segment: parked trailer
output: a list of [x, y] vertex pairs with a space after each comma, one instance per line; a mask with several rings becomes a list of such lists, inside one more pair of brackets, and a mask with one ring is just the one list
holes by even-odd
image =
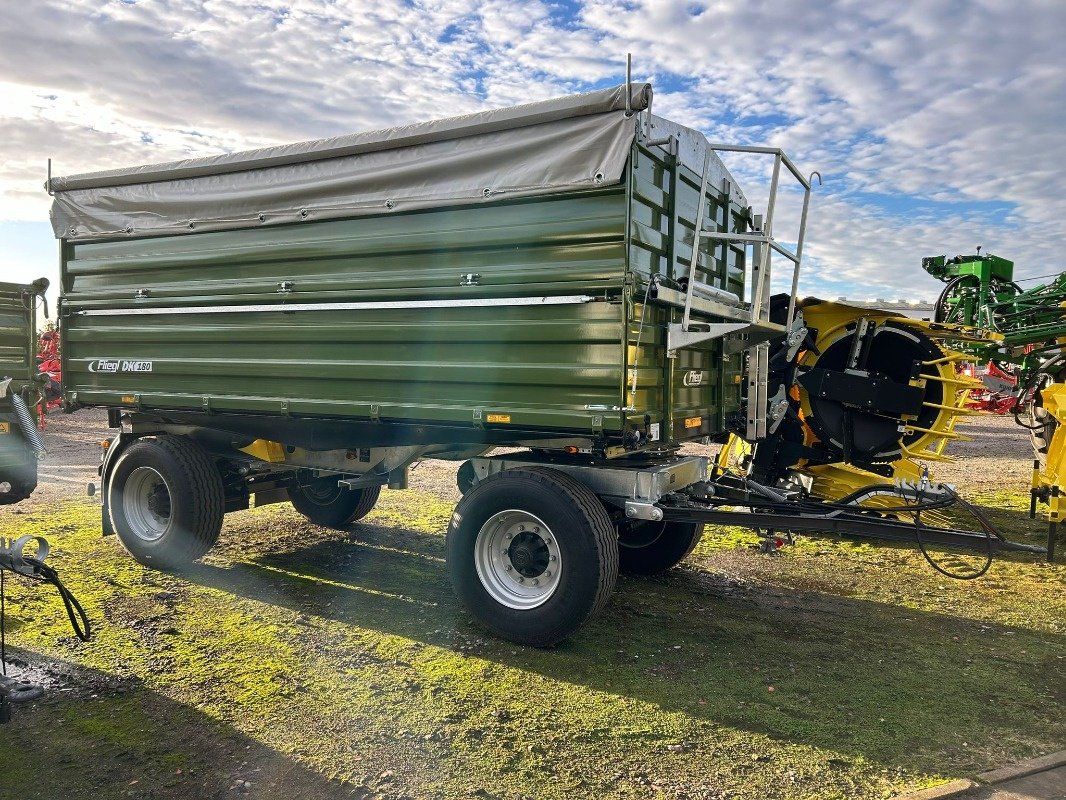
[[[546, 646], [563, 639], [607, 602], [620, 568], [648, 574], [669, 568], [691, 551], [704, 529], [693, 511], [751, 494], [751, 487], [715, 487], [705, 459], [676, 455], [681, 444], [738, 431], [757, 442], [771, 425], [766, 341], [804, 335], [794, 301], [804, 222], [791, 252], [772, 238], [778, 181], [793, 176], [804, 192], [804, 219], [811, 185], [779, 149], [711, 146], [702, 134], [651, 114], [651, 86], [627, 86], [436, 122], [231, 155], [55, 179], [52, 221], [62, 247], [61, 317], [65, 408], [104, 406], [117, 433], [102, 461], [103, 527], [144, 564], [173, 568], [206, 554], [218, 537], [225, 512], [286, 500], [319, 525], [345, 526], [370, 512], [382, 486], [403, 488], [409, 464], [426, 457], [462, 460], [457, 479], [464, 494], [447, 528], [447, 559], [455, 590], [470, 613], [489, 630], [517, 642]], [[772, 157], [773, 183], [764, 216], [756, 214], [717, 154], [727, 148]], [[791, 301], [781, 320], [769, 317], [771, 258], [776, 251], [793, 264]], [[953, 542], [967, 548], [988, 538], [963, 532]], [[527, 448], [520, 454], [488, 456], [499, 445]]]
[[0, 504], [12, 504], [29, 497], [37, 486], [37, 461], [46, 455], [31, 409], [37, 405], [41, 390], [36, 361], [37, 306], [43, 299], [50, 282], [42, 277], [31, 284], [0, 283]]

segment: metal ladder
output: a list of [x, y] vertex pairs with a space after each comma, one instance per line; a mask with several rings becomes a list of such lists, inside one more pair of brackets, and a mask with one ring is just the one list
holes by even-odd
[[[796, 296], [811, 189], [811, 180], [803, 177], [788, 156], [778, 148], [708, 143], [704, 159], [692, 254], [689, 265], [682, 320], [667, 327], [667, 354], [672, 357], [677, 350], [724, 338], [724, 350], [728, 355], [749, 348], [747, 435], [750, 440], [765, 438], [767, 422], [762, 410], [767, 406], [768, 341], [791, 332], [796, 314]], [[712, 154], [723, 151], [763, 154], [775, 156], [765, 217], [755, 215], [751, 233], [734, 233], [703, 229]], [[750, 304], [746, 306], [735, 295], [695, 280], [702, 240], [726, 243], [739, 243], [751, 248], [752, 279]], [[773, 239], [772, 229], [782, 164], [805, 190], [796, 248], [793, 252]], [[788, 313], [784, 326], [772, 323], [769, 314], [772, 257], [775, 252], [790, 260], [793, 265]], [[716, 323], [693, 323], [691, 316], [696, 296], [700, 299], [700, 310], [724, 317], [729, 321]], [[727, 198], [727, 225], [729, 219]]]

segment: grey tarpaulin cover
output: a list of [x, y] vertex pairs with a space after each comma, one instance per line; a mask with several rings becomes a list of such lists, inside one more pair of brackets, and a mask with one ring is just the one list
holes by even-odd
[[[57, 238], [89, 238], [169, 234], [381, 213], [535, 195], [619, 182], [635, 135], [636, 117], [626, 117], [626, 85], [615, 88], [441, 120], [371, 132], [203, 158], [56, 178], [50, 182], [54, 197], [50, 218]], [[651, 104], [651, 85], [631, 84], [631, 109], [639, 112]]]

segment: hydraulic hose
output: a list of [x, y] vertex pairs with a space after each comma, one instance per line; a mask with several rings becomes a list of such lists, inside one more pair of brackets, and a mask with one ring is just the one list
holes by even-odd
[[37, 459], [42, 460], [47, 456], [47, 452], [31, 413], [23, 398], [17, 393], [12, 392], [10, 396], [19, 426], [24, 436], [29, 443]]

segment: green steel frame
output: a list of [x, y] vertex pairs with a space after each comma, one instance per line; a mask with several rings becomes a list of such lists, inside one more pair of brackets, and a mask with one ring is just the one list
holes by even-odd
[[1049, 359], [1059, 355], [1066, 333], [1066, 273], [1062, 273], [1049, 283], [1038, 285], [1024, 291], [1013, 280], [1013, 262], [990, 254], [960, 255], [950, 259], [943, 256], [924, 258], [922, 268], [947, 284], [936, 305], [936, 321], [955, 323], [980, 329], [995, 335], [984, 341], [957, 342], [956, 348], [982, 359], [989, 359], [1017, 365], [1021, 371], [1020, 387], [1028, 387], [1030, 377], [1041, 370]]

